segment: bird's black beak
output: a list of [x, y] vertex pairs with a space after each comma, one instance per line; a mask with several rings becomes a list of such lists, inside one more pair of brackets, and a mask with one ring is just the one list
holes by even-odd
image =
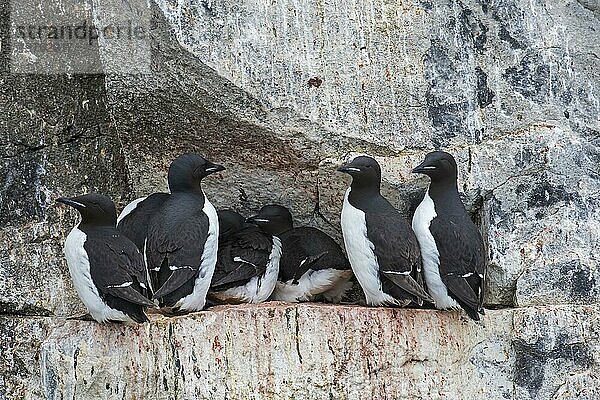
[[224, 168], [222, 165], [211, 163], [209, 163], [205, 169], [206, 173], [209, 174], [215, 173], [218, 172], [225, 170], [225, 166]]
[[412, 170], [411, 172], [413, 173], [417, 173], [426, 174], [431, 171], [435, 170], [437, 168], [434, 166], [428, 165], [424, 162], [423, 162]]
[[262, 218], [258, 215], [254, 215], [256, 216], [253, 216], [246, 218], [245, 222], [253, 224], [260, 223], [267, 223], [271, 221], [265, 218]]
[[361, 169], [357, 167], [352, 165], [352, 163], [347, 163], [349, 164], [344, 164], [340, 166], [337, 170], [339, 172], [351, 174], [355, 172], [359, 172], [362, 170]]
[[70, 198], [62, 197], [55, 200], [57, 202], [65, 204], [75, 208], [76, 209], [82, 209], [87, 207], [83, 204], [75, 200], [75, 198]]

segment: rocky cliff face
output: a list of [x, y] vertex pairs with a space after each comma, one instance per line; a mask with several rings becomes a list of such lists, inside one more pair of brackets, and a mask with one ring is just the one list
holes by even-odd
[[[446, 398], [597, 398], [597, 351], [600, 281], [597, 250], [600, 240], [600, 40], [600, 8], [592, 1], [411, 1], [398, 3], [363, 1], [260, 1], [186, 2], [159, 0], [151, 2], [151, 73], [130, 75], [11, 75], [8, 58], [17, 56], [2, 35], [0, 89], [0, 300], [3, 362], [0, 395], [60, 398], [58, 393], [147, 396], [160, 389], [165, 398], [218, 395], [225, 381], [232, 398], [255, 397], [354, 398], [358, 390], [375, 398]], [[248, 213], [273, 200], [291, 207], [299, 222], [321, 227], [339, 239], [339, 213], [347, 181], [333, 168], [351, 153], [369, 153], [383, 163], [385, 195], [409, 216], [427, 182], [408, 173], [428, 151], [440, 147], [455, 154], [461, 171], [459, 184], [487, 242], [490, 262], [486, 299], [487, 307], [511, 309], [489, 312], [483, 328], [462, 321], [453, 313], [305, 306], [227, 310], [153, 323], [149, 328], [104, 327], [78, 321], [64, 322], [60, 317], [83, 311], [70, 283], [60, 247], [76, 216], [53, 205], [53, 197], [97, 190], [111, 195], [121, 206], [137, 196], [166, 188], [166, 167], [181, 152], [199, 151], [229, 168], [205, 186], [214, 204]], [[100, 40], [96, 56], [106, 72], [114, 70], [114, 42]], [[89, 0], [88, 6], [96, 21], [111, 13], [110, 3]], [[9, 32], [10, 5], [0, 3], [0, 30]], [[213, 355], [214, 330], [227, 356]], [[388, 349], [383, 344], [398, 336], [403, 338]], [[134, 353], [134, 360], [108, 356]], [[478, 396], [465, 397], [467, 388]], [[136, 386], [137, 378], [149, 381]]]

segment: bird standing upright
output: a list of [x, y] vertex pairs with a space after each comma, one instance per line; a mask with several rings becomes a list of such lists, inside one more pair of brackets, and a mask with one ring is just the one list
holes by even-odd
[[244, 217], [238, 213], [231, 210], [222, 210], [218, 212], [220, 233], [217, 261], [208, 296], [210, 300], [223, 303], [260, 303], [266, 301], [273, 291], [277, 281], [282, 248], [280, 239], [264, 232], [258, 227], [245, 221]]
[[145, 248], [146, 262], [151, 275], [154, 291], [153, 299], [158, 299], [161, 307], [165, 307], [167, 312], [175, 314], [200, 310], [204, 307], [207, 293], [214, 271], [217, 256], [219, 227], [217, 214], [215, 209], [206, 197], [201, 187], [201, 182], [206, 176], [225, 169], [221, 165], [213, 164], [201, 156], [193, 154], [184, 154], [173, 161], [169, 169], [168, 180], [171, 193], [164, 201], [152, 218], [148, 227]]
[[352, 268], [365, 294], [367, 304], [376, 306], [381, 305], [407, 306], [411, 302], [422, 306], [423, 301], [433, 302], [432, 298], [426, 293], [419, 283], [420, 279], [421, 257], [417, 240], [406, 219], [380, 194], [381, 170], [376, 160], [367, 156], [360, 156], [337, 169], [352, 176], [352, 183], [345, 196], [341, 217], [341, 224], [346, 251]]
[[70, 273], [74, 286], [93, 319], [99, 322], [117, 321], [142, 323], [148, 321], [144, 310], [155, 305], [146, 297], [148, 286], [147, 273], [141, 253], [131, 241], [116, 230], [116, 210], [113, 201], [104, 195], [93, 193], [71, 198], [60, 198], [55, 201], [74, 207], [81, 215], [81, 222], [72, 229], [65, 241], [64, 251]]
[[424, 266], [425, 281], [429, 292], [435, 300], [436, 309], [463, 309], [473, 320], [480, 320], [479, 314], [483, 314], [482, 301], [482, 289], [486, 265], [484, 244], [481, 234], [470, 218], [459, 196], [457, 184], [457, 164], [452, 155], [440, 150], [427, 154], [424, 161], [411, 172], [428, 175], [431, 180], [428, 190], [415, 212], [412, 223], [413, 229], [420, 243]]

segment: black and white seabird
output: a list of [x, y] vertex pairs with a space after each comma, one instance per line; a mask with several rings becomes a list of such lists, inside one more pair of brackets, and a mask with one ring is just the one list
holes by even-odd
[[145, 197], [139, 198], [131, 202], [122, 210], [117, 219], [117, 229], [124, 235], [134, 242], [140, 251], [143, 252], [146, 239], [148, 226], [152, 218], [158, 211], [164, 202], [168, 198], [169, 193], [158, 192]]
[[81, 214], [81, 222], [71, 230], [65, 241], [64, 251], [70, 273], [74, 286], [93, 319], [99, 322], [117, 321], [142, 323], [149, 321], [144, 310], [155, 305], [146, 297], [148, 285], [147, 273], [141, 253], [131, 241], [116, 230], [116, 210], [113, 201], [104, 195], [94, 193], [70, 198], [60, 198], [55, 201], [74, 207]]
[[159, 300], [159, 305], [171, 313], [182, 313], [196, 311], [203, 309], [217, 259], [219, 229], [217, 212], [205, 195], [201, 187], [201, 182], [204, 177], [225, 169], [220, 165], [214, 164], [197, 154], [184, 154], [173, 161], [169, 168], [168, 179], [171, 194], [165, 199], [160, 208], [152, 218], [148, 227], [145, 249], [146, 262], [149, 270], [154, 290], [153, 298]]
[[219, 248], [215, 270], [208, 296], [210, 300], [220, 303], [260, 303], [266, 301], [274, 290], [279, 272], [279, 265], [282, 249], [280, 239], [264, 232], [257, 226], [246, 222], [243, 216], [233, 210], [222, 210], [218, 212], [220, 230], [219, 237]]
[[486, 265], [484, 244], [481, 234], [470, 218], [459, 196], [457, 184], [457, 165], [452, 155], [445, 152], [438, 151], [427, 154], [425, 160], [411, 172], [429, 175], [431, 182], [429, 188], [413, 216], [412, 226], [420, 244], [424, 267], [424, 275], [428, 291], [435, 300], [436, 309], [456, 309], [463, 308], [472, 319], [479, 320], [479, 313], [483, 314], [482, 301], [482, 289]]
[[346, 251], [352, 268], [365, 294], [367, 305], [387, 305], [406, 306], [412, 302], [421, 306], [424, 301], [433, 303], [433, 299], [428, 295], [419, 283], [420, 279], [421, 257], [417, 240], [406, 219], [380, 194], [381, 170], [376, 160], [367, 156], [358, 156], [351, 162], [341, 166], [338, 171], [352, 175], [352, 183], [345, 196], [341, 217], [341, 224]]
[[249, 218], [248, 222], [255, 224], [267, 233], [279, 237], [282, 244], [282, 253], [280, 264], [278, 281], [271, 297], [272, 300], [291, 302], [311, 301], [321, 299], [337, 304], [352, 285], [349, 281], [352, 276], [352, 272], [340, 246], [330, 237], [319, 229], [311, 227], [293, 227], [292, 215], [288, 209], [279, 205], [268, 205], [263, 207], [257, 215]]

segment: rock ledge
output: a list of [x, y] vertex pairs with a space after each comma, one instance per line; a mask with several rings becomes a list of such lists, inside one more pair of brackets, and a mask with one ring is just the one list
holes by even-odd
[[2, 342], [0, 368], [0, 398], [54, 399], [63, 398], [250, 399], [293, 398], [300, 399], [442, 399], [502, 399], [597, 398], [600, 310], [595, 306], [552, 306], [488, 311], [482, 324], [476, 324], [455, 312], [302, 304], [265, 303], [267, 304], [216, 308], [184, 317], [168, 318], [153, 316], [151, 323], [138, 326], [102, 325], [91, 322], [44, 317], [0, 316]]

